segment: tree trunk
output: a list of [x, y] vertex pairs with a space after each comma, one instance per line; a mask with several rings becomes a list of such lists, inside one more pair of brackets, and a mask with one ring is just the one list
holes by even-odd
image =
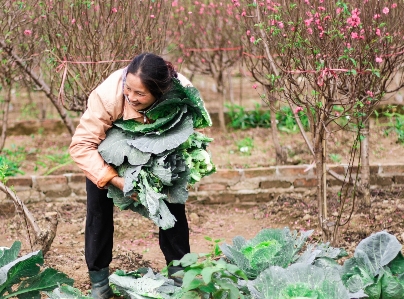
[[268, 97], [269, 104], [270, 108], [270, 114], [271, 130], [273, 142], [275, 148], [276, 158], [276, 165], [282, 165], [286, 164], [287, 160], [287, 154], [286, 149], [281, 146], [279, 140], [278, 136], [278, 132], [276, 120], [276, 111], [275, 113], [276, 105], [276, 99], [271, 97], [272, 98]]
[[370, 122], [368, 118], [363, 124], [363, 128], [361, 129], [361, 133], [362, 137], [360, 142], [361, 156], [361, 184], [363, 193], [362, 196], [362, 201], [365, 207], [371, 207], [370, 188], [370, 167], [369, 162], [370, 164], [369, 157], [369, 134]]
[[217, 88], [217, 92], [219, 96], [219, 105], [218, 112], [220, 128], [222, 132], [226, 133], [227, 131], [225, 121], [224, 108], [224, 104], [225, 100], [224, 95], [223, 74], [221, 73], [220, 73], [215, 77]]
[[57, 110], [69, 133], [70, 133], [72, 137], [75, 131], [75, 127], [71, 119], [67, 114], [66, 110], [61, 104], [56, 96], [52, 93], [50, 88], [41, 78], [25, 65], [24, 61], [16, 54], [12, 50], [11, 48], [7, 47], [6, 43], [2, 40], [0, 40], [0, 46], [17, 64], [28, 76], [32, 79], [51, 101]]
[[326, 198], [324, 181], [324, 177], [326, 173], [324, 171], [325, 167], [324, 145], [323, 141], [324, 137], [320, 132], [316, 132], [316, 140], [314, 149], [315, 155], [316, 170], [317, 186], [317, 196], [318, 212], [318, 216], [319, 224], [322, 230], [323, 234], [323, 241], [328, 243], [331, 239], [333, 227], [331, 227], [332, 225], [328, 220]]
[[0, 138], [0, 153], [3, 149], [5, 144], [6, 136], [7, 138], [8, 120], [9, 108], [11, 101], [11, 89], [12, 89], [11, 85], [7, 85], [8, 88], [7, 91], [4, 103], [4, 107], [2, 121], [2, 130]]
[[234, 103], [234, 92], [232, 76], [231, 71], [230, 69], [227, 70], [228, 78], [228, 83], [229, 83], [228, 87], [229, 93], [228, 91], [230, 101], [233, 105]]

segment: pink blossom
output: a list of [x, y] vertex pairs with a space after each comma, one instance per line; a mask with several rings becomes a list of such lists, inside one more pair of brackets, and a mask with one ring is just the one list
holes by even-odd
[[341, 13], [343, 9], [341, 8], [337, 8], [336, 11], [337, 14], [340, 14]]
[[178, 6], [178, 0], [174, 0], [172, 3], [172, 7], [174, 7]]
[[372, 104], [371, 103], [370, 99], [369, 101], [368, 99], [365, 103], [368, 105]]
[[71, 20], [71, 24], [73, 24], [77, 21], [74, 19], [73, 19]]
[[153, 15], [150, 15], [150, 18], [155, 18], [155, 15], [151, 14]]
[[347, 20], [347, 23], [352, 27], [356, 27], [360, 25], [360, 21], [361, 21], [359, 16], [360, 14], [359, 10], [356, 8], [350, 13], [352, 13], [351, 18], [350, 16]]
[[375, 19], [376, 19], [380, 18], [380, 14], [376, 14], [372, 17]]
[[378, 63], [384, 62], [382, 61], [384, 60], [380, 57], [376, 57], [375, 61]]
[[312, 28], [308, 28], [307, 31], [310, 35], [314, 32], [313, 31]]
[[368, 96], [369, 95], [371, 97], [375, 96], [373, 95], [375, 94], [371, 91], [369, 90], [366, 92]]
[[29, 36], [32, 34], [32, 30], [27, 29], [25, 30], [24, 31], [24, 35]]
[[117, 8], [113, 7], [112, 10], [112, 12], [116, 13], [118, 11]]
[[283, 27], [284, 29], [284, 25], [283, 22], [278, 22], [278, 27], [282, 29]]
[[392, 9], [396, 8], [397, 6], [396, 2], [395, 4], [394, 2], [391, 6]]
[[246, 33], [247, 36], [251, 35], [250, 34], [250, 30], [247, 30]]
[[377, 28], [375, 33], [376, 35], [381, 36], [381, 32], [379, 28]]
[[384, 7], [382, 11], [384, 14], [388, 14], [389, 12], [389, 8], [388, 7]]
[[346, 43], [346, 46], [349, 50], [351, 47], [350, 43]]
[[183, 61], [183, 59], [182, 58], [178, 58], [177, 61], [178, 63], [182, 63]]
[[294, 109], [294, 114], [297, 114], [301, 111], [303, 111], [303, 108], [299, 106]]
[[241, 14], [241, 16], [246, 16], [246, 11], [243, 11]]
[[310, 19], [306, 19], [304, 22], [307, 27], [309, 27], [311, 23], [313, 20], [313, 18], [308, 18]]
[[354, 32], [351, 33], [351, 38], [354, 39], [358, 39], [359, 38], [358, 33]]
[[318, 10], [323, 11], [327, 10], [325, 8], [325, 7], [320, 6], [319, 5]]
[[255, 37], [253, 36], [250, 37], [250, 42], [253, 43], [255, 42]]
[[335, 112], [335, 116], [338, 117], [340, 116], [340, 113], [339, 112]]
[[257, 89], [258, 85], [257, 84], [253, 84], [252, 87], [253, 89]]

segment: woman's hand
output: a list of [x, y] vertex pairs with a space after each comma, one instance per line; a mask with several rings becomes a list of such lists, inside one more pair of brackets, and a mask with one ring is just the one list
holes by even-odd
[[[123, 191], [124, 185], [124, 178], [117, 176], [113, 178], [108, 182]], [[137, 194], [135, 193], [131, 195], [131, 197], [134, 201], [138, 201]]]

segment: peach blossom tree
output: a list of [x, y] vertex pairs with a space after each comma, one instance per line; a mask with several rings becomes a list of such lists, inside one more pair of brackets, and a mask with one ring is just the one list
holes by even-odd
[[235, 8], [230, 2], [222, 1], [210, 1], [206, 0], [194, 1], [177, 1], [175, 0], [171, 2], [173, 7], [172, 16], [173, 28], [178, 28], [172, 34], [177, 37], [177, 47], [178, 62], [183, 63], [190, 70], [192, 74], [204, 74], [212, 76], [216, 84], [216, 89], [218, 96], [220, 125], [222, 130], [225, 130], [224, 113], [224, 95], [226, 79], [226, 72], [233, 66], [241, 60], [242, 55], [242, 51], [240, 39], [242, 35], [237, 25], [238, 21], [234, 16], [240, 19]]
[[[335, 1], [313, 0], [289, 1], [282, 3], [275, 1], [247, 1], [232, 0], [234, 6], [238, 8], [249, 31], [248, 38], [251, 44], [263, 47], [265, 55], [271, 66], [268, 76], [274, 93], [281, 92], [284, 100], [294, 107], [296, 114], [305, 112], [309, 118], [310, 132], [307, 143], [313, 154], [316, 168], [317, 184], [318, 220], [326, 240], [336, 241], [338, 228], [349, 220], [352, 210], [352, 204], [346, 218], [342, 217], [342, 212], [346, 210], [346, 198], [355, 197], [355, 188], [347, 188], [346, 183], [339, 193], [340, 207], [340, 214], [335, 220], [328, 215], [327, 202], [327, 180], [326, 149], [327, 139], [335, 130], [348, 129], [356, 133], [352, 146], [350, 165], [357, 164], [363, 171], [370, 167], [365, 155], [360, 155], [357, 159], [357, 151], [366, 147], [369, 117], [376, 106], [387, 93], [392, 93], [403, 87], [402, 67], [403, 59], [402, 53], [404, 45], [402, 23], [404, 19], [403, 4], [374, 0]], [[368, 189], [370, 177], [363, 172], [360, 178], [351, 176], [353, 167], [350, 167], [343, 181], [352, 184], [360, 180], [361, 185]], [[340, 119], [349, 119], [348, 123], [341, 126]]]

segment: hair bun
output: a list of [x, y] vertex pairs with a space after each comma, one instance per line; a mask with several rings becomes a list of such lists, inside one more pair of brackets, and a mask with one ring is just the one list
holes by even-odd
[[170, 62], [166, 61], [166, 64], [169, 71], [169, 73], [172, 78], [176, 78], [178, 77], [177, 73], [174, 68], [173, 64]]

